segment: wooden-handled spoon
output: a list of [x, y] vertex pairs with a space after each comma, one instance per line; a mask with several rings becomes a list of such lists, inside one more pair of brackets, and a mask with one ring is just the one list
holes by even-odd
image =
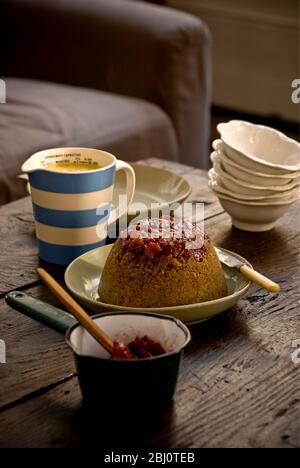
[[63, 289], [52, 276], [42, 268], [37, 268], [37, 273], [42, 280], [49, 288], [52, 292], [61, 302], [70, 313], [79, 321], [83, 328], [87, 330], [99, 344], [105, 348], [111, 355], [114, 349], [114, 342], [91, 318], [84, 310], [72, 297], [64, 288]]
[[246, 265], [242, 265], [239, 270], [241, 273], [249, 279], [257, 284], [266, 290], [274, 293], [279, 292], [281, 288], [280, 285], [274, 282], [270, 279]]
[[279, 292], [281, 288], [280, 285], [251, 268], [246, 264], [242, 262], [228, 252], [215, 247], [219, 260], [224, 264], [231, 268], [234, 268], [239, 271], [250, 280], [254, 282], [263, 288], [270, 292], [274, 293]]

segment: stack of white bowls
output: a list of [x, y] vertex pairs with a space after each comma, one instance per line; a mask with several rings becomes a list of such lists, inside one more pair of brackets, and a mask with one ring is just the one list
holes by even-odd
[[217, 126], [221, 138], [213, 142], [213, 151], [210, 156], [214, 166], [209, 172], [209, 186], [217, 195], [223, 208], [231, 215], [233, 225], [241, 229], [249, 231], [266, 231], [272, 229], [277, 219], [282, 216], [295, 201], [299, 199], [300, 173], [300, 144], [274, 129], [242, 121], [233, 120], [227, 123], [222, 123]]

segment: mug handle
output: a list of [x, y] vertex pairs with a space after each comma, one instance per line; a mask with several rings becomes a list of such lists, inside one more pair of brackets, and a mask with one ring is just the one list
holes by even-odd
[[121, 160], [117, 160], [116, 165], [116, 172], [121, 170], [125, 171], [126, 179], [126, 203], [119, 206], [112, 211], [108, 219], [108, 226], [115, 222], [122, 216], [127, 212], [129, 206], [132, 202], [135, 191], [135, 186], [136, 180], [135, 173], [132, 167], [127, 163]]

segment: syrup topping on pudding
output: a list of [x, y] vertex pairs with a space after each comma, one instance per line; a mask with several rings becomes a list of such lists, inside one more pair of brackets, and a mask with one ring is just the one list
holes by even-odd
[[209, 239], [195, 223], [183, 221], [179, 219], [167, 217], [160, 218], [150, 218], [131, 225], [124, 231], [120, 234], [121, 242], [121, 254], [130, 252], [137, 257], [144, 256], [154, 260], [158, 260], [163, 257], [172, 256], [175, 258], [188, 259], [192, 257], [201, 262], [206, 256], [206, 249], [204, 245], [204, 241]]

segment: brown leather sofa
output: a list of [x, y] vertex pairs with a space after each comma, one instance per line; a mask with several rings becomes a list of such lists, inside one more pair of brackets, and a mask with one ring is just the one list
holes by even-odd
[[193, 16], [167, 8], [133, 0], [0, 0], [1, 27], [0, 32], [1, 50], [0, 77], [6, 80], [7, 102], [0, 105], [0, 205], [25, 195], [24, 183], [16, 178], [23, 161], [34, 152], [48, 147], [67, 146], [79, 146], [100, 148], [112, 152], [119, 158], [130, 161], [150, 157], [165, 158], [200, 167], [207, 167], [210, 90], [210, 35], [206, 25]]

